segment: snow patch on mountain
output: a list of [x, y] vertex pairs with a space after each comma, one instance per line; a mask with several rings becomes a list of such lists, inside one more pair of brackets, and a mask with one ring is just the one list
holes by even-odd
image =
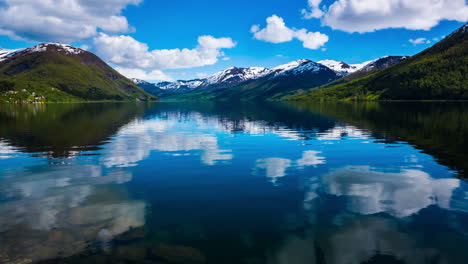
[[327, 68], [327, 67], [312, 61], [308, 60], [299, 60], [294, 62], [276, 67], [275, 69], [279, 70], [280, 71], [275, 74], [275, 77], [279, 76], [292, 75], [298, 75], [306, 73], [317, 72], [328, 69]]
[[176, 90], [180, 91], [197, 89], [201, 88], [212, 87], [222, 88], [231, 87], [250, 80], [254, 80], [262, 78], [266, 78], [273, 79], [281, 76], [296, 75], [317, 72], [324, 70], [330, 70], [325, 66], [320, 64], [306, 59], [302, 59], [281, 65], [271, 69], [260, 67], [254, 67], [242, 68], [232, 67], [216, 73], [211, 76], [202, 79], [188, 80], [189, 81], [180, 80], [173, 82], [161, 82], [154, 84], [161, 89], [170, 90]]
[[74, 47], [70, 45], [61, 43], [44, 43], [29, 48], [23, 49], [1, 49], [0, 47], [0, 61], [3, 61], [17, 54], [26, 54], [38, 52], [44, 52], [48, 51], [49, 48], [53, 48], [60, 52], [62, 52], [68, 55], [77, 55], [85, 52], [85, 51], [79, 48]]
[[232, 67], [225, 70], [216, 73], [211, 76], [205, 78], [185, 81], [186, 80], [179, 80], [175, 82], [161, 82], [156, 84], [159, 88], [164, 89], [173, 90], [190, 89], [194, 89], [207, 87], [211, 85], [235, 85], [242, 82], [259, 78], [270, 74], [270, 70], [266, 68], [256, 67], [242, 68]]
[[365, 63], [364, 67], [361, 68], [360, 71], [370, 71], [382, 69], [402, 61], [410, 57], [408, 56], [386, 56], [379, 58]]
[[362, 70], [364, 68], [368, 65], [373, 63], [380, 59], [381, 58], [377, 58], [377, 59], [366, 61], [362, 63], [356, 64], [351, 64], [351, 66], [356, 67], [356, 71]]
[[323, 65], [341, 74], [346, 75], [354, 72], [365, 66], [362, 64], [358, 64], [350, 65], [345, 63], [341, 61], [331, 60], [320, 60], [322, 61], [318, 61], [318, 63]]
[[160, 88], [160, 89], [171, 90], [193, 89], [195, 89], [200, 87], [205, 83], [204, 81], [200, 79], [195, 79], [197, 80], [190, 80], [186, 81], [182, 80], [179, 80], [175, 82], [162, 82], [156, 83], [156, 86]]
[[148, 82], [140, 79], [134, 78], [130, 78], [130, 79], [134, 84], [139, 85], [143, 84], [144, 85], [151, 84]]
[[4, 49], [0, 48], [0, 62], [5, 60], [17, 53], [23, 50], [24, 49]]
[[75, 55], [80, 54], [84, 52], [84, 50], [77, 48], [74, 47], [70, 45], [61, 43], [43, 43], [27, 49], [24, 51], [29, 52], [44, 52], [48, 50], [49, 48], [54, 47], [59, 51], [61, 51], [67, 54], [70, 54]]
[[[357, 64], [347, 64], [341, 61], [329, 60], [322, 60], [317, 63], [307, 59], [302, 59], [290, 62], [276, 67], [272, 69], [257, 67], [242, 68], [232, 67], [216, 73], [206, 78], [190, 80], [179, 80], [175, 82], [160, 82], [155, 84], [159, 89], [184, 91], [202, 88], [211, 87], [222, 88], [231, 87], [250, 80], [254, 80], [262, 78], [274, 79], [274, 78], [293, 75], [297, 76], [310, 73], [319, 73], [323, 71], [334, 71], [338, 77], [346, 75], [362, 70], [370, 71], [370, 70], [388, 66], [393, 64], [398, 60], [408, 58], [401, 56], [387, 56], [373, 60]], [[136, 84], [140, 84], [134, 81]]]
[[205, 79], [208, 84], [216, 84], [227, 81], [231, 81], [240, 82], [258, 78], [270, 73], [268, 69], [260, 67], [256, 67], [242, 68], [232, 67], [217, 73]]
[[278, 66], [272, 69], [272, 71], [276, 72], [277, 76], [278, 75], [284, 72], [291, 70], [311, 61], [306, 59], [301, 59]]
[[389, 62], [394, 62], [400, 60], [400, 61], [409, 58], [406, 56], [385, 56], [372, 60], [366, 61], [362, 63], [356, 64], [347, 64], [341, 61], [329, 60], [324, 60], [317, 62], [341, 74], [346, 75], [359, 71], [370, 71], [380, 67], [376, 64], [381, 64], [383, 65], [388, 64], [387, 67], [394, 63]]

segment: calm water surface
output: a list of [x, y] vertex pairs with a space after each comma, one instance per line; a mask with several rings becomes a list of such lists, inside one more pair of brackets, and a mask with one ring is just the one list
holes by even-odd
[[0, 263], [196, 263], [297, 264], [326, 263], [330, 264], [391, 263], [468, 263], [468, 129], [468, 105], [447, 103], [287, 104], [196, 103], [118, 104], [0, 105]]

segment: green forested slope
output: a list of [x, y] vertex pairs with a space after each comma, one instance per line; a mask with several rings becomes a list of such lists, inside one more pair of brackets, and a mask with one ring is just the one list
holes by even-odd
[[65, 52], [55, 45], [47, 45], [45, 51], [33, 52], [26, 50], [9, 58], [4, 61], [0, 62], [0, 101], [27, 102], [41, 101], [56, 102], [89, 100], [93, 101], [106, 100], [153, 100], [157, 98], [145, 92], [93, 54], [82, 50], [77, 54]]
[[468, 41], [467, 36], [468, 28], [467, 24], [430, 48], [400, 63], [368, 76], [346, 83], [338, 84], [330, 87], [319, 89], [314, 89], [309, 93], [292, 98], [298, 100], [331, 99], [393, 100], [468, 100]]

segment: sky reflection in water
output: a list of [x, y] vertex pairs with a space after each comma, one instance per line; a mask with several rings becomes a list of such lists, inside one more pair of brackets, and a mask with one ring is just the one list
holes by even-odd
[[[43, 261], [81, 262], [102, 261], [145, 261], [159, 263], [228, 263], [464, 263], [467, 259], [468, 236], [468, 188], [466, 182], [457, 178], [461, 176], [463, 164], [439, 163], [449, 159], [432, 156], [415, 147], [419, 141], [408, 144], [402, 135], [392, 135], [389, 129], [377, 129], [363, 111], [360, 116], [369, 123], [361, 126], [357, 119], [337, 119], [337, 106], [321, 105], [318, 112], [314, 107], [283, 105], [246, 105], [188, 104], [163, 103], [155, 105], [115, 104], [96, 104], [31, 108], [3, 106], [0, 118], [0, 263]], [[452, 152], [452, 156], [466, 155]]]

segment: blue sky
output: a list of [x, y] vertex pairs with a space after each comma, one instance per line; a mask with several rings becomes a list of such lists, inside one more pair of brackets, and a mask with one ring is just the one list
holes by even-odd
[[[95, 53], [129, 77], [183, 79], [188, 79], [208, 75], [231, 66], [253, 66], [272, 67], [297, 59], [305, 58], [317, 61], [325, 59], [340, 60], [349, 63], [359, 63], [386, 55], [412, 55], [430, 46], [435, 42], [464, 24], [468, 18], [468, 8], [465, 0], [421, 0], [421, 6], [411, 0], [255, 0], [220, 1], [210, 0], [191, 1], [187, 0], [173, 1], [138, 0], [102, 0], [101, 4], [86, 0], [67, 0], [71, 6], [48, 6], [50, 0], [39, 0], [29, 6], [21, 5], [29, 19], [37, 22], [23, 25], [22, 19], [0, 21], [0, 48], [16, 48], [27, 47], [40, 42], [59, 41], [86, 48]], [[18, 1], [12, 0], [0, 0], [0, 18], [5, 11], [4, 19], [8, 18]], [[261, 32], [267, 25], [266, 18], [277, 17], [271, 24], [284, 22], [286, 28], [272, 27], [270, 32]], [[197, 39], [201, 36], [212, 36], [215, 44], [198, 45]], [[162, 49], [168, 49], [170, 54], [159, 54]], [[252, 25], [259, 25], [255, 32], [251, 30]], [[185, 56], [181, 49], [190, 49]], [[51, 16], [59, 20], [48, 21]], [[305, 34], [298, 33], [301, 28]], [[157, 54], [151, 54], [155, 49]]]

